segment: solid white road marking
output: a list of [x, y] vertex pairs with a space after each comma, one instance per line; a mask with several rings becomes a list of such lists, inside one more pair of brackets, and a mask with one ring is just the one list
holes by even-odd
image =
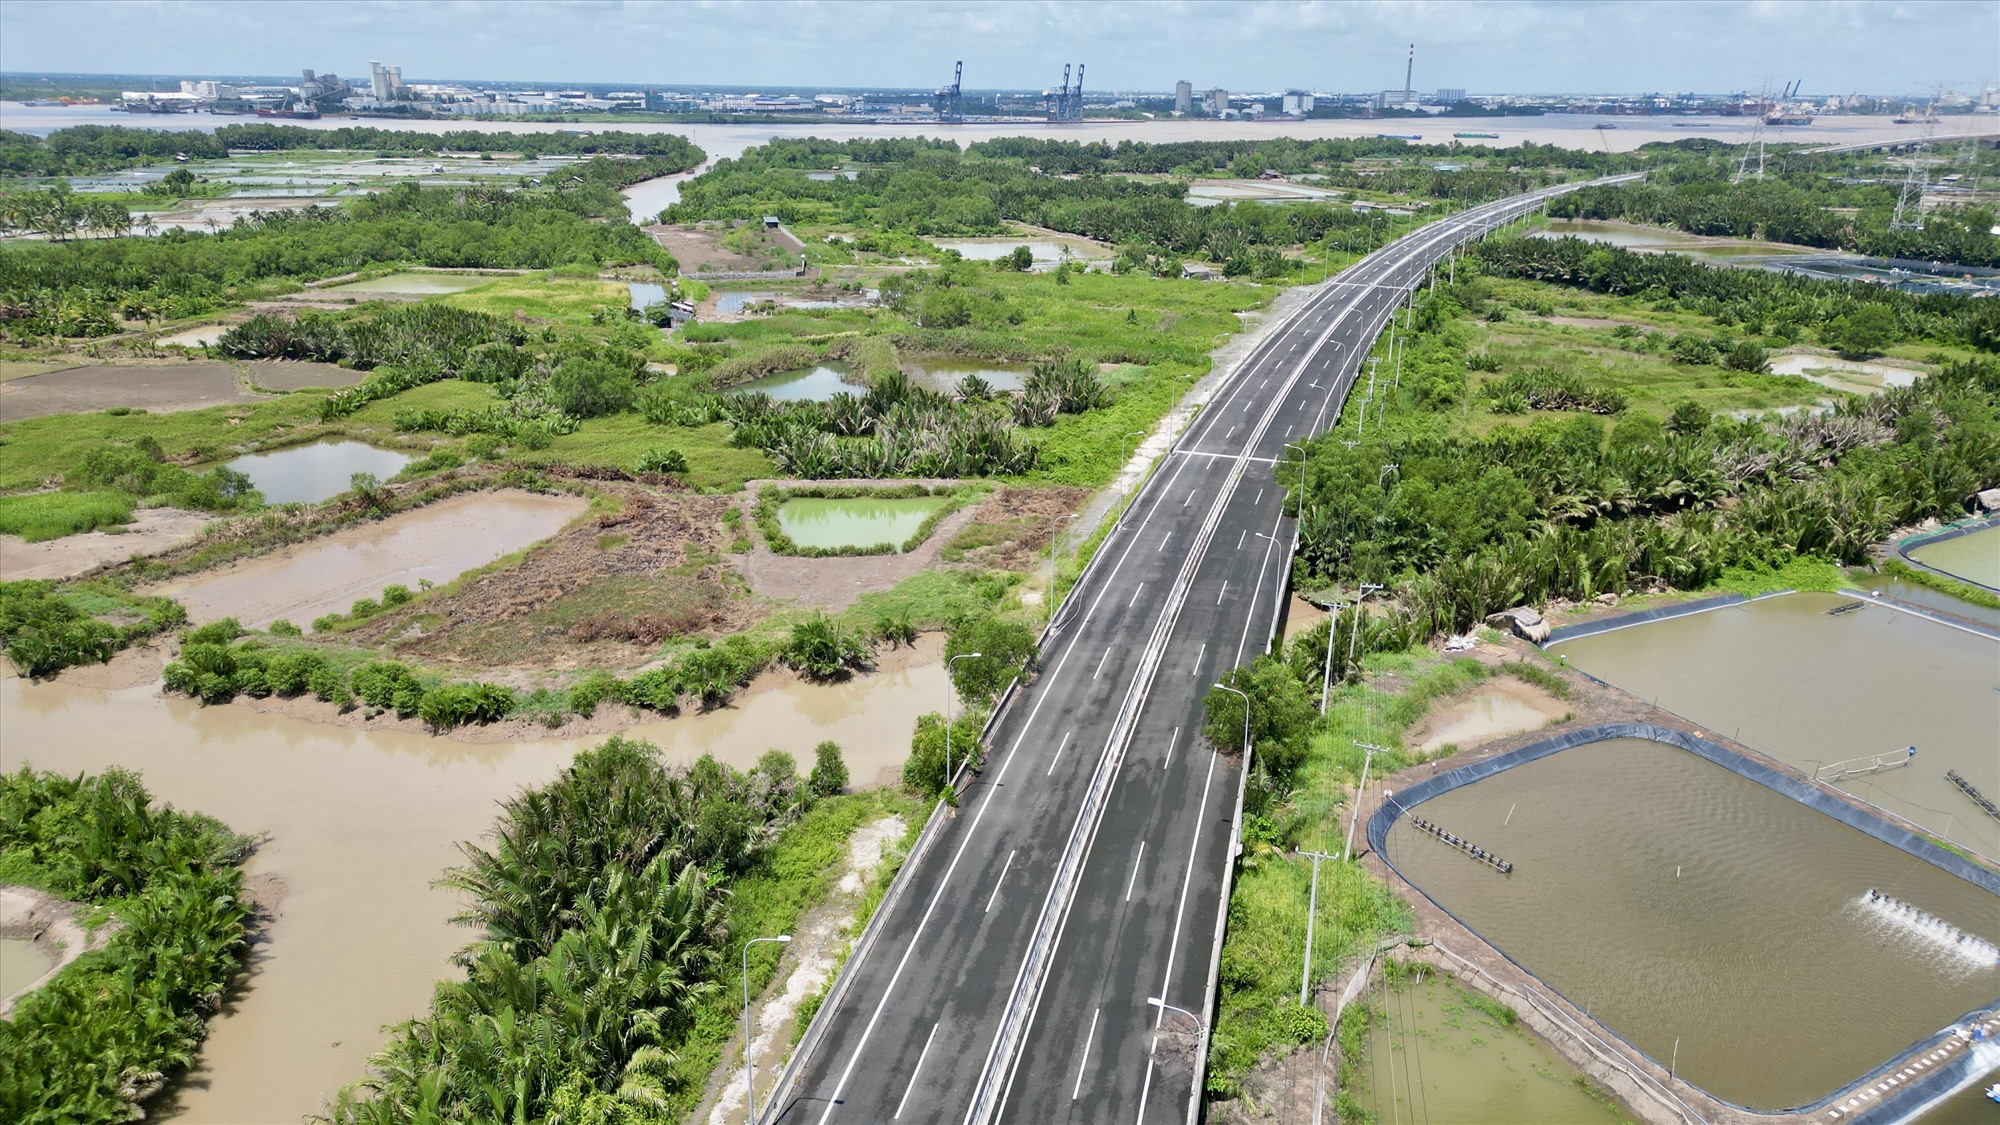
[[910, 1082], [893, 1116], [898, 1120], [914, 1088], [918, 1077], [938, 1029], [939, 1024], [934, 1023], [912, 1075]]
[[1124, 897], [1124, 902], [1129, 902], [1136, 883], [1136, 878], [1142, 864], [1146, 841], [1142, 841], [1136, 854], [1132, 871]]
[[983, 912], [989, 912], [995, 903], [1006, 876], [1011, 867], [1011, 863], [1018, 849], [1010, 851], [993, 891]]

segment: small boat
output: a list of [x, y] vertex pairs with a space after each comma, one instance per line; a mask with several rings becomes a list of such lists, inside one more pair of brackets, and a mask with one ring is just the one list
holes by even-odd
[[1379, 133], [1377, 135], [1378, 139], [1394, 139], [1408, 141], [1417, 141], [1422, 139], [1421, 134], [1405, 134]]
[[1609, 123], [1599, 123], [1593, 126], [1594, 128], [1600, 130], [1609, 130], [1618, 128], [1617, 124]]
[[1985, 1091], [1985, 1095], [1991, 1100], [1996, 1102], [2000, 1102], [2000, 1083], [1996, 1083]]

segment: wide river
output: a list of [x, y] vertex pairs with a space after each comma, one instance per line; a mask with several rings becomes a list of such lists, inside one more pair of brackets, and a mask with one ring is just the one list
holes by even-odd
[[[138, 770], [157, 799], [216, 816], [239, 831], [268, 836], [247, 867], [252, 877], [278, 883], [277, 916], [256, 951], [244, 991], [214, 1020], [193, 1072], [150, 1111], [153, 1117], [216, 1125], [297, 1121], [364, 1074], [366, 1058], [384, 1041], [381, 1028], [421, 1013], [435, 981], [453, 972], [447, 958], [475, 935], [449, 924], [459, 900], [431, 884], [457, 857], [456, 842], [479, 837], [491, 827], [501, 799], [552, 778], [578, 750], [601, 740], [474, 743], [402, 732], [347, 729], [259, 711], [241, 703], [209, 708], [162, 694], [156, 683], [110, 690], [64, 683], [27, 683], [9, 672], [0, 681], [0, 768], [34, 767], [73, 774], [119, 766]], [[705, 752], [742, 769], [776, 746], [809, 767], [814, 744], [830, 737], [842, 746], [855, 785], [877, 784], [901, 764], [917, 714], [942, 708], [946, 690], [934, 636], [920, 639], [914, 666], [824, 687], [771, 676], [724, 709], [641, 724], [627, 733], [659, 744], [669, 761], [688, 762]]]

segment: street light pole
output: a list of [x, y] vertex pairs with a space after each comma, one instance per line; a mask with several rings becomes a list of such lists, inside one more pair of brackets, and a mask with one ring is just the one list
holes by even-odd
[[[1204, 1031], [1206, 1023], [1194, 1013], [1186, 1009], [1166, 1003], [1162, 997], [1148, 997], [1147, 1004], [1160, 1009], [1162, 1021], [1166, 1012], [1171, 1011], [1184, 1016], [1194, 1023], [1198, 1032]], [[1156, 1033], [1153, 1041], [1153, 1045], [1149, 1047], [1149, 1055], [1157, 1045], [1158, 1034], [1156, 1021]]]
[[952, 786], [951, 756], [952, 706], [955, 695], [955, 691], [951, 683], [951, 667], [958, 659], [979, 658], [984, 654], [978, 652], [962, 654], [949, 658], [947, 662], [947, 695], [944, 785]]
[[1049, 558], [1048, 609], [1050, 623], [1054, 621], [1057, 608], [1055, 601], [1054, 588], [1056, 577], [1056, 553], [1060, 541], [1062, 523], [1076, 519], [1077, 512], [1057, 517], [1056, 528], [1052, 533]]
[[1250, 704], [1247, 694], [1239, 689], [1217, 682], [1214, 687], [1237, 694], [1243, 699], [1245, 709], [1243, 723], [1243, 749], [1246, 755], [1246, 765], [1250, 746], [1249, 726], [1250, 714]]
[[748, 1110], [746, 1121], [751, 1125], [755, 1125], [757, 1118], [754, 1096], [754, 1083], [751, 1050], [750, 999], [748, 976], [748, 957], [750, 946], [766, 942], [785, 944], [793, 939], [788, 933], [775, 936], [752, 938], [743, 946], [743, 1012], [744, 1044], [743, 1048]]

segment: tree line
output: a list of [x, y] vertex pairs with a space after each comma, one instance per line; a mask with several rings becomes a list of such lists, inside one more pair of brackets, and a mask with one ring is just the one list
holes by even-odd
[[84, 954], [22, 1000], [9, 1020], [0, 1022], [0, 1119], [27, 1125], [127, 1122], [145, 1116], [141, 1105], [192, 1064], [211, 1018], [246, 963], [252, 912], [241, 866], [254, 843], [211, 818], [157, 804], [136, 775], [124, 770], [70, 777], [23, 768], [0, 776], [0, 868], [7, 882], [29, 885], [106, 913], [102, 923], [116, 925], [103, 948]]
[[688, 170], [701, 164], [705, 154], [685, 137], [673, 134], [578, 131], [526, 133], [455, 130], [433, 133], [354, 126], [330, 129], [259, 123], [226, 124], [214, 130], [164, 130], [87, 124], [56, 130], [46, 138], [0, 129], [0, 177], [63, 177], [96, 174], [161, 162], [180, 155], [203, 160], [226, 159], [232, 150], [269, 151], [314, 150], [379, 152], [394, 155], [451, 151], [520, 153], [525, 156], [562, 155], [597, 155], [659, 158], [665, 174]]

